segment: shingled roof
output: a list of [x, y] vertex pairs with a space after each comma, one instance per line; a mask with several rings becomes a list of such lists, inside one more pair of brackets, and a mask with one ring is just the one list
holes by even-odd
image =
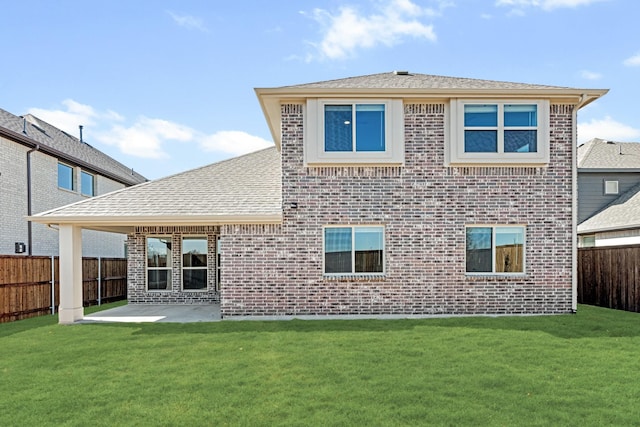
[[270, 88], [256, 88], [255, 90], [268, 123], [273, 139], [278, 147], [281, 143], [280, 118], [281, 112], [280, 107], [283, 102], [303, 102], [308, 98], [324, 97], [329, 98], [349, 98], [353, 99], [391, 97], [407, 100], [413, 99], [482, 98], [498, 97], [504, 99], [548, 99], [576, 105], [580, 108], [606, 94], [609, 90], [601, 89], [582, 89], [557, 86], [453, 77], [414, 73], [403, 71], [383, 73], [303, 84]]
[[297, 85], [286, 86], [282, 88], [319, 89], [425, 89], [502, 89], [530, 90], [551, 89], [556, 90], [571, 89], [566, 87], [521, 83], [465, 78], [452, 77], [395, 71], [391, 72], [324, 81]]
[[16, 116], [0, 108], [0, 136], [25, 144], [33, 146], [37, 144], [40, 150], [54, 156], [78, 165], [84, 168], [108, 177], [127, 185], [135, 185], [146, 181], [146, 178], [99, 150], [71, 135], [30, 114], [22, 116]]
[[616, 142], [595, 138], [578, 147], [577, 161], [579, 169], [603, 170], [622, 169], [628, 170], [633, 169], [640, 170], [640, 143], [632, 142]]
[[637, 184], [619, 197], [598, 213], [578, 225], [578, 233], [581, 234], [605, 231], [635, 228], [640, 228], [640, 184]]
[[66, 223], [77, 223], [86, 228], [110, 231], [128, 232], [134, 225], [191, 225], [235, 223], [276, 223], [281, 221], [282, 210], [280, 154], [274, 146], [263, 150], [113, 192], [35, 215], [31, 219], [36, 222], [61, 224]]

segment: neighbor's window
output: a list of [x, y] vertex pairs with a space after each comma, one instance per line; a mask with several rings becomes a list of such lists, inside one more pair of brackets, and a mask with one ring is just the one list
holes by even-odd
[[617, 180], [605, 180], [604, 183], [604, 193], [607, 195], [615, 195], [619, 194], [619, 184]]
[[402, 165], [404, 158], [404, 135], [403, 104], [401, 99], [367, 99], [357, 100], [331, 99], [308, 99], [305, 113], [304, 140], [304, 159], [306, 165], [335, 164], [391, 164]]
[[471, 226], [466, 228], [466, 273], [494, 273], [499, 274], [524, 272], [524, 258], [525, 250], [524, 246], [525, 234], [525, 228], [521, 226]]
[[452, 123], [450, 157], [451, 163], [510, 163], [514, 164], [541, 163], [548, 163], [548, 139], [547, 130], [548, 102], [486, 102], [458, 101], [452, 104]]
[[87, 196], [91, 196], [91, 197], [95, 195], [95, 180], [93, 175], [84, 171], [81, 171], [81, 194]]
[[74, 181], [74, 169], [70, 166], [62, 163], [58, 163], [58, 184], [59, 188], [61, 188], [72, 191], [75, 190]]
[[183, 237], [182, 242], [182, 286], [183, 290], [202, 290], [207, 288], [207, 237]]
[[356, 226], [354, 227], [325, 227], [324, 232], [324, 274], [384, 273], [384, 226]]
[[374, 152], [385, 151], [385, 104], [351, 104], [349, 105], [324, 105], [324, 140], [325, 152]]
[[171, 237], [147, 237], [147, 290], [171, 290], [171, 267], [172, 241]]

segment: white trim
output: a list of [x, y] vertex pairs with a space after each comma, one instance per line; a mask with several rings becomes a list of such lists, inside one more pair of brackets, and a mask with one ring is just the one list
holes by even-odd
[[[526, 276], [527, 272], [526, 266], [527, 260], [526, 254], [527, 246], [527, 226], [524, 224], [465, 224], [465, 259], [464, 263], [466, 276], [500, 276], [519, 277]], [[523, 232], [523, 246], [522, 253], [523, 257], [522, 262], [522, 272], [495, 272], [496, 250], [496, 242], [495, 237], [497, 228], [521, 228]], [[467, 228], [491, 228], [492, 238], [491, 245], [492, 257], [491, 264], [492, 272], [470, 272], [466, 271], [467, 267], [467, 251], [466, 244]]]
[[[351, 224], [335, 224], [331, 225], [324, 225], [322, 228], [322, 271], [323, 277], [331, 278], [338, 277], [381, 277], [386, 275], [386, 227], [381, 224], [359, 224], [355, 225]], [[355, 262], [355, 230], [358, 228], [382, 228], [382, 272], [355, 272], [356, 263]], [[352, 272], [330, 273], [326, 273], [325, 258], [326, 258], [325, 245], [325, 230], [329, 228], [351, 228], [351, 266]]]
[[[305, 114], [304, 135], [304, 166], [318, 166], [338, 164], [343, 165], [402, 165], [404, 161], [404, 131], [403, 102], [399, 99], [307, 99]], [[385, 151], [377, 152], [324, 152], [324, 106], [330, 104], [336, 105], [377, 104], [383, 104], [385, 108]]]
[[[511, 166], [544, 165], [549, 163], [550, 153], [549, 117], [550, 113], [549, 100], [515, 99], [511, 100], [497, 99], [451, 99], [448, 115], [448, 121], [449, 137], [446, 141], [445, 158], [446, 165], [473, 165], [478, 164], [482, 165]], [[498, 133], [498, 147], [496, 153], [466, 153], [464, 147], [464, 106], [472, 104], [490, 104], [498, 106], [498, 125], [496, 129]], [[503, 109], [505, 104], [528, 104], [537, 106], [537, 152], [527, 153], [504, 153], [503, 136], [505, 128], [503, 124]]]

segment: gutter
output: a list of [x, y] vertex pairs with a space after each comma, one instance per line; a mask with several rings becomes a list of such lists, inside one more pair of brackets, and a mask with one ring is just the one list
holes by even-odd
[[[40, 145], [35, 143], [35, 147], [26, 152], [27, 185], [27, 214], [30, 218], [32, 214], [32, 189], [31, 166], [31, 153], [40, 150]], [[28, 232], [27, 240], [28, 256], [32, 256], [32, 221], [28, 219], [27, 224], [27, 234]]]
[[55, 157], [62, 160], [65, 160], [84, 169], [98, 174], [128, 186], [138, 185], [139, 183], [133, 180], [129, 181], [120, 176], [93, 165], [87, 162], [45, 145], [41, 145], [30, 138], [26, 136], [6, 128], [0, 127], [0, 136], [3, 136], [16, 142], [34, 148], [39, 147], [37, 150]]

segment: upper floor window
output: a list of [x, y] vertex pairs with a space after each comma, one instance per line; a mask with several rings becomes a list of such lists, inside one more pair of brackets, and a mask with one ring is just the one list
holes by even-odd
[[68, 190], [75, 191], [74, 168], [70, 166], [63, 163], [58, 163], [58, 187]]
[[95, 180], [94, 175], [81, 170], [81, 194], [87, 196], [91, 197], [95, 195]]
[[535, 164], [548, 163], [549, 157], [547, 122], [548, 112], [548, 101], [514, 101], [505, 102], [489, 101], [466, 101], [461, 100], [452, 102], [451, 111], [451, 143], [449, 147], [449, 163]]
[[376, 152], [385, 151], [385, 104], [353, 104], [351, 105], [324, 105], [324, 152]]
[[369, 164], [402, 164], [404, 159], [404, 130], [402, 100], [377, 100], [309, 99], [305, 116], [305, 134], [304, 157], [306, 165], [352, 164], [356, 165]]

